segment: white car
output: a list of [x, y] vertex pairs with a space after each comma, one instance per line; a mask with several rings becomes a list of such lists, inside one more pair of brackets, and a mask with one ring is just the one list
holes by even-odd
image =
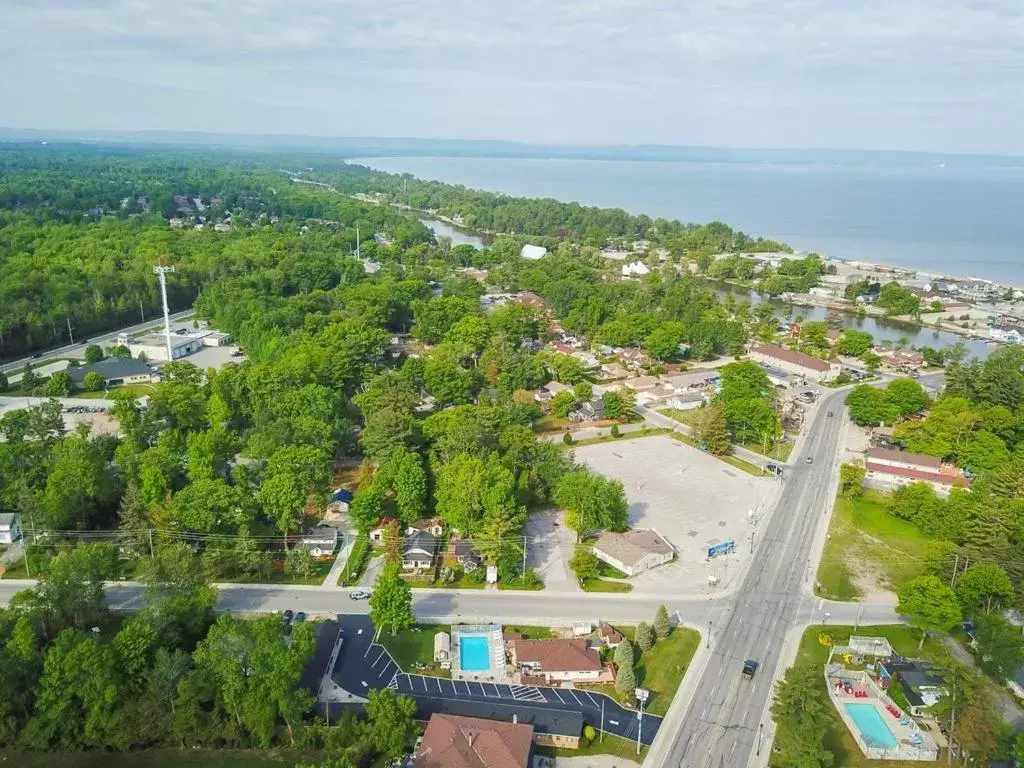
[[350, 599], [355, 600], [364, 600], [370, 598], [370, 593], [366, 591], [361, 590], [357, 590], [349, 593]]

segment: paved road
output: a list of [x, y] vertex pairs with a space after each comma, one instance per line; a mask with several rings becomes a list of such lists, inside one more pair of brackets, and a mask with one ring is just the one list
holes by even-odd
[[[648, 764], [708, 768], [746, 765], [756, 745], [759, 724], [767, 719], [766, 706], [769, 701], [773, 676], [778, 666], [787, 634], [801, 623], [821, 620], [827, 612], [832, 623], [846, 623], [851, 606], [841, 609], [810, 597], [805, 588], [812, 569], [813, 543], [822, 517], [830, 509], [834, 493], [835, 472], [843, 420], [842, 391], [825, 396], [809, 429], [755, 557], [733, 601], [723, 601], [717, 628], [711, 627], [711, 655], [681, 719], [664, 723], [659, 740], [648, 759]], [[751, 681], [744, 680], [739, 672], [743, 660], [749, 658], [759, 661], [761, 672]], [[863, 622], [875, 621], [877, 608], [873, 607]], [[826, 416], [829, 409], [837, 414], [833, 419]], [[812, 457], [813, 464], [805, 464], [805, 457]]]
[[[495, 618], [509, 624], [527, 624], [557, 626], [601, 618], [612, 622], [635, 623], [641, 620], [651, 621], [658, 606], [664, 603], [673, 616], [683, 623], [705, 631], [712, 621], [712, 640], [725, 630], [727, 619], [735, 609], [733, 598], [725, 596], [712, 599], [670, 593], [590, 594], [547, 590], [536, 592], [473, 590], [433, 590], [413, 589], [413, 611], [420, 622], [458, 620], [470, 623], [486, 623]], [[347, 590], [334, 587], [287, 585], [220, 584], [218, 609], [233, 612], [278, 612], [289, 608], [313, 614], [367, 614], [369, 602], [349, 600]], [[827, 611], [829, 623], [842, 624], [881, 624], [898, 622], [898, 618], [891, 606], [831, 602], [808, 597], [799, 605], [798, 620], [818, 624]], [[131, 611], [143, 607], [144, 587], [134, 583], [112, 583], [106, 587], [107, 602], [116, 610]], [[0, 580], [0, 605], [6, 605], [13, 594], [34, 584], [34, 580]]]
[[[110, 345], [114, 343], [119, 333], [137, 333], [144, 330], [162, 327], [163, 323], [162, 315], [145, 322], [119, 329], [87, 338], [89, 342], [77, 344], [71, 344], [47, 350], [41, 354], [39, 358], [27, 357], [0, 365], [0, 371], [6, 372], [21, 369], [27, 361], [36, 364], [60, 358], [80, 358], [84, 355], [85, 343], [94, 343], [102, 345]], [[169, 315], [172, 324], [192, 316], [195, 310], [190, 309]]]
[[19, 396], [0, 396], [0, 413], [12, 410], [22, 409], [40, 405], [50, 399], [57, 399], [66, 410], [71, 407], [97, 408], [108, 411], [114, 404], [114, 400], [104, 399], [96, 399], [65, 397], [55, 398], [40, 397], [34, 396], [29, 397]]

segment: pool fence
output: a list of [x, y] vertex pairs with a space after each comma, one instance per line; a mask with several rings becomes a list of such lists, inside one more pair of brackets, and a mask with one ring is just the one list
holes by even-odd
[[[847, 728], [867, 758], [881, 760], [934, 761], [938, 760], [938, 747], [930, 735], [923, 732], [913, 718], [899, 708], [867, 672], [859, 670], [849, 670], [839, 664], [830, 664], [825, 666], [825, 681], [831, 700]], [[866, 743], [859, 728], [845, 707], [847, 703], [881, 704], [879, 714], [884, 718], [888, 707], [892, 707], [901, 712], [901, 718], [893, 723], [898, 729], [909, 733], [909, 738], [897, 739], [900, 743], [895, 747], [885, 747]], [[846, 691], [847, 689], [867, 691], [867, 697], [859, 697]]]

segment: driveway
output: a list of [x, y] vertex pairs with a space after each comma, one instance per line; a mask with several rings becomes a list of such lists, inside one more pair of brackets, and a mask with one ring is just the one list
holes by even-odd
[[363, 575], [360, 579], [358, 587], [373, 588], [378, 577], [383, 568], [385, 561], [385, 557], [381, 555], [375, 557], [371, 556]]
[[[1024, 712], [1012, 694], [1001, 686], [992, 683], [992, 693], [1004, 721], [1018, 730], [1024, 727]], [[976, 667], [974, 656], [955, 639], [945, 635], [943, 641], [950, 653], [961, 662], [972, 668]]]
[[575, 544], [575, 534], [564, 525], [564, 511], [552, 509], [534, 513], [529, 518], [524, 528], [527, 550], [527, 562], [529, 567], [533, 567], [544, 582], [546, 589], [562, 591], [581, 591], [568, 563], [573, 556]]

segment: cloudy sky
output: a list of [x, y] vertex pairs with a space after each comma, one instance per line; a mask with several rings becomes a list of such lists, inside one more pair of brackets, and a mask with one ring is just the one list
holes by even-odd
[[953, 151], [1024, 153], [1024, 2], [1017, 0], [424, 0], [6, 0], [0, 25], [0, 126], [58, 129], [183, 130], [242, 133], [502, 139], [567, 143], [653, 143], [753, 147], [893, 148]]

